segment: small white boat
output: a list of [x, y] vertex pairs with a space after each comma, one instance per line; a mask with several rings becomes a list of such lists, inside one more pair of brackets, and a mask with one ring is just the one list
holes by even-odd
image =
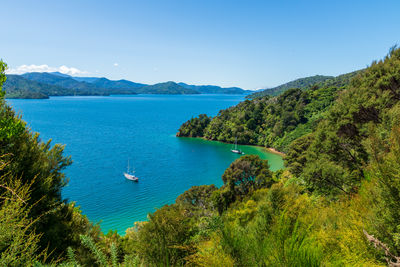
[[129, 163], [129, 159], [128, 162], [127, 172], [124, 172], [124, 175], [126, 179], [133, 181], [138, 182], [139, 178], [135, 176], [134, 171], [131, 172], [130, 170]]
[[232, 154], [233, 153], [240, 154], [244, 154], [241, 150], [237, 148], [237, 136], [235, 139], [235, 148], [233, 149], [231, 149]]

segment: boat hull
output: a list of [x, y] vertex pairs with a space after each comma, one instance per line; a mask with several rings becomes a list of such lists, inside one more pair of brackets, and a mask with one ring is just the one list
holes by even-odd
[[231, 149], [232, 154], [233, 153], [240, 154], [244, 154], [242, 151], [234, 149]]
[[133, 175], [126, 173], [124, 173], [125, 178], [132, 181], [138, 182], [139, 178]]

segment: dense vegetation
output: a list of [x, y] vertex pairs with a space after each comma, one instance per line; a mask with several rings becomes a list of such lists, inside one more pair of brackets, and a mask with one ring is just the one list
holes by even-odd
[[212, 118], [208, 116], [205, 114], [200, 114], [199, 116], [188, 121], [183, 124], [177, 134], [178, 137], [203, 137], [204, 135], [204, 131], [211, 121]]
[[316, 75], [314, 76], [313, 76], [297, 79], [284, 84], [280, 85], [276, 87], [270, 88], [251, 94], [247, 97], [252, 99], [255, 98], [267, 96], [275, 96], [279, 95], [285, 91], [292, 88], [297, 88], [304, 89], [316, 84], [319, 83], [325, 82], [325, 81], [333, 78], [335, 77], [330, 76]]
[[[329, 107], [336, 97], [338, 91], [343, 88], [334, 87], [314, 87], [309, 90], [305, 91], [298, 89], [290, 89], [286, 91], [281, 95], [275, 98], [265, 97], [252, 100], [247, 100], [238, 104], [238, 105], [225, 110], [221, 110], [217, 116], [208, 121], [208, 125], [201, 121], [203, 117], [193, 118], [182, 125], [179, 130], [177, 136], [190, 136], [190, 133], [197, 132], [196, 136], [203, 137], [208, 139], [233, 143], [237, 137], [238, 144], [250, 144], [276, 148], [276, 149], [286, 152], [290, 143], [297, 138], [313, 131], [320, 120], [324, 117], [324, 113]], [[199, 130], [199, 125], [206, 126]]]
[[[203, 131], [205, 137], [215, 129], [223, 141], [232, 141], [232, 136], [253, 136], [249, 125], [253, 124], [260, 129], [276, 114], [281, 117], [264, 129], [269, 130], [284, 129], [284, 136], [299, 135], [282, 147], [287, 153], [285, 160], [286, 170], [275, 173], [272, 186], [247, 194], [243, 200], [233, 202], [221, 216], [227, 230], [219, 230], [217, 236], [207, 240], [207, 258], [218, 261], [208, 253], [220, 249], [219, 260], [228, 257], [227, 262], [248, 266], [271, 265], [298, 266], [336, 265], [373, 266], [400, 263], [399, 227], [400, 209], [395, 203], [399, 203], [400, 139], [400, 49], [392, 49], [384, 61], [374, 62], [365, 70], [338, 77], [338, 81], [327, 81], [306, 91], [292, 89], [275, 98], [267, 97], [244, 102], [235, 107], [220, 112]], [[292, 120], [285, 120], [285, 113], [291, 113]], [[224, 199], [230, 200], [232, 195], [225, 192]], [[192, 125], [188, 122], [183, 129]], [[232, 216], [231, 221], [227, 220], [228, 215]], [[271, 142], [263, 145], [275, 145]]]
[[[285, 170], [270, 172], [268, 162], [252, 155], [245, 155], [233, 162], [222, 176], [223, 186], [218, 188], [212, 185], [194, 186], [177, 198], [174, 204], [164, 206], [149, 216], [147, 222], [139, 222], [123, 236], [113, 232], [104, 235], [91, 226], [72, 204], [63, 203], [59, 194], [64, 178], [61, 171], [71, 161], [61, 155], [62, 147], [42, 143], [2, 101], [0, 136], [1, 157], [0, 204], [0, 265], [19, 266], [36, 262], [37, 267], [46, 264], [72, 266], [285, 266], [398, 266], [400, 262], [400, 179], [400, 49], [392, 49], [384, 60], [376, 62], [340, 87], [330, 85], [316, 86], [306, 91], [292, 89], [275, 98], [268, 97], [245, 101], [237, 106], [220, 113], [216, 120], [203, 115], [187, 123], [185, 135], [197, 136], [217, 122], [225, 129], [237, 129], [229, 125], [241, 120], [246, 123], [242, 129], [269, 131], [282, 130], [285, 136], [296, 133], [297, 137], [286, 145]], [[44, 244], [57, 249], [50, 255]], [[58, 263], [53, 260], [61, 257]]]
[[[361, 72], [357, 71], [343, 75], [317, 83], [305, 90], [298, 88], [289, 89], [285, 91], [280, 95], [276, 97], [267, 96], [244, 101], [233, 107], [220, 111], [218, 115], [210, 120], [204, 121], [204, 117], [194, 118], [183, 124], [178, 131], [177, 136], [202, 137], [207, 139], [233, 143], [237, 137], [238, 144], [249, 144], [275, 148], [286, 153], [290, 143], [300, 137], [312, 132], [317, 126], [320, 120], [324, 118], [326, 112], [337, 97], [339, 92], [344, 89], [350, 84], [350, 80]], [[201, 124], [204, 128], [199, 128]]]
[[[98, 232], [97, 228], [92, 226], [72, 203], [65, 203], [61, 196], [61, 189], [67, 182], [66, 178], [62, 171], [66, 167], [71, 164], [71, 158], [62, 156], [63, 146], [59, 145], [51, 146], [50, 141], [46, 142], [41, 141], [38, 134], [32, 133], [26, 125], [4, 101], [4, 91], [1, 91], [0, 98], [0, 217], [0, 266], [28, 266], [32, 260], [54, 260], [64, 256], [68, 247], [76, 247], [80, 245], [79, 234], [89, 234]], [[0, 85], [4, 84], [5, 78], [4, 72], [5, 66], [0, 60]]]
[[61, 94], [61, 95], [66, 93], [64, 88], [58, 87], [58, 86], [42, 84], [43, 83], [28, 80], [18, 75], [7, 75], [7, 82], [5, 83], [3, 88], [6, 93], [6, 98], [28, 98], [43, 99], [48, 98], [48, 92], [52, 92], [54, 95]]

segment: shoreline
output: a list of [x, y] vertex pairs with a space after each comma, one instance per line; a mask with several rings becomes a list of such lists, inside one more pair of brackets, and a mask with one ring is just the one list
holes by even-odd
[[286, 155], [286, 154], [282, 152], [275, 149], [275, 148], [270, 147], [266, 148], [268, 147], [262, 147], [264, 148], [269, 152], [275, 154], [277, 154], [283, 157], [287, 156]]
[[[266, 152], [279, 155], [279, 156], [284, 157], [286, 156], [286, 154], [282, 152], [277, 150], [277, 149], [270, 147], [266, 147], [257, 145], [249, 144], [237, 144], [240, 146], [250, 146], [264, 149]], [[234, 144], [232, 143], [225, 142], [223, 141], [213, 140], [207, 139], [203, 137], [195, 137], [177, 136], [175, 134], [175, 137], [182, 138], [190, 138], [199, 139], [207, 141], [218, 142], [226, 144]]]

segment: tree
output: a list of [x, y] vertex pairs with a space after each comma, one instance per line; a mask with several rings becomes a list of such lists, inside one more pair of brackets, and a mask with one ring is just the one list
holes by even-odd
[[256, 155], [245, 155], [234, 161], [224, 173], [222, 177], [225, 186], [229, 187], [233, 191], [236, 196], [245, 196], [251, 191], [264, 187], [269, 187], [273, 184], [272, 173], [269, 169], [269, 165], [267, 160], [262, 160]]
[[[46, 257], [46, 251], [40, 251], [39, 246], [40, 234], [35, 233], [34, 228], [38, 218], [34, 219], [29, 216], [30, 210], [32, 206], [28, 204], [30, 195], [30, 186], [22, 184], [18, 178], [10, 176], [2, 176], [0, 179], [0, 266], [29, 266], [34, 262], [42, 259]], [[3, 169], [8, 163], [3, 161], [4, 157], [0, 157], [0, 169]]]
[[189, 223], [189, 219], [184, 215], [184, 211], [177, 205], [166, 205], [149, 215], [149, 221], [137, 225], [137, 250], [140, 251], [140, 255], [145, 261], [151, 265], [160, 266], [172, 266], [183, 265], [185, 256], [187, 256], [190, 248], [188, 241], [191, 235], [191, 227]]
[[377, 197], [374, 202], [375, 214], [376, 218], [373, 223], [377, 237], [383, 242], [389, 245], [390, 249], [394, 251], [396, 255], [400, 255], [400, 210], [399, 206], [400, 200], [400, 126], [395, 126], [392, 130], [389, 142], [388, 143], [390, 149], [390, 153], [380, 153], [385, 144], [376, 137], [372, 138], [371, 143], [373, 154], [373, 160], [369, 172], [372, 177], [375, 178]]
[[224, 184], [220, 189], [213, 192], [212, 199], [213, 204], [221, 215], [229, 206], [229, 205], [238, 199], [240, 199], [252, 192], [263, 187], [270, 187], [274, 182], [272, 173], [269, 169], [268, 161], [260, 159], [258, 155], [245, 155], [234, 161], [225, 171], [222, 177]]
[[192, 214], [199, 211], [203, 214], [207, 211], [211, 211], [213, 207], [212, 206], [211, 197], [213, 192], [218, 188], [213, 185], [203, 185], [201, 186], [194, 186], [189, 189], [179, 196], [178, 197], [175, 202], [186, 210]]
[[[35, 221], [35, 231], [41, 234], [38, 245], [41, 250], [49, 249], [50, 253], [50, 260], [58, 258], [64, 254], [68, 246], [76, 246], [80, 245], [79, 234], [86, 234], [93, 226], [86, 220], [82, 216], [74, 206], [63, 201], [61, 194], [62, 187], [66, 185], [67, 179], [62, 171], [72, 163], [71, 159], [63, 155], [64, 146], [57, 144], [52, 146], [50, 141], [43, 143], [38, 134], [31, 131], [23, 120], [5, 103], [3, 90], [0, 95], [0, 155], [4, 155], [2, 160], [7, 163], [0, 171], [0, 177], [5, 177], [5, 184], [11, 183], [13, 179], [17, 179], [24, 186], [29, 186], [30, 190], [29, 197], [26, 201], [29, 208], [28, 218]], [[5, 78], [4, 72], [6, 65], [0, 60], [0, 90]], [[26, 229], [33, 232], [33, 228]], [[4, 192], [0, 188], [0, 193]]]

